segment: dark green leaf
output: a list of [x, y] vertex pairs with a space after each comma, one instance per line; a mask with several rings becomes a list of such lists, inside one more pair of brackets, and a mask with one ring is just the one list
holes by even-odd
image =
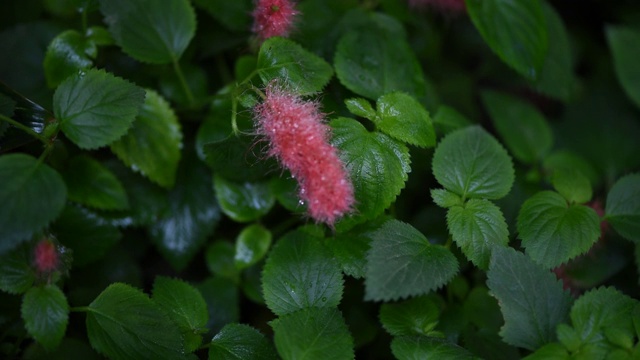
[[105, 17], [105, 22], [109, 25], [109, 29], [116, 43], [121, 46], [124, 52], [136, 59], [143, 62], [161, 64], [175, 62], [180, 58], [194, 36], [196, 28], [196, 22], [195, 13], [188, 0], [165, 0], [160, 2], [152, 0], [100, 0], [101, 10]]
[[272, 192], [277, 200], [283, 207], [292, 212], [301, 213], [305, 213], [307, 209], [306, 204], [300, 201], [298, 194], [298, 182], [292, 177], [288, 171], [286, 171], [278, 177], [272, 178], [269, 184]]
[[447, 215], [447, 224], [453, 239], [467, 257], [476, 265], [482, 269], [487, 269], [490, 259], [492, 250], [496, 247], [507, 245], [509, 240], [509, 234], [507, 225], [501, 210], [493, 203], [485, 199], [471, 199], [462, 206], [454, 206], [449, 209]]
[[215, 241], [208, 246], [205, 253], [205, 257], [207, 265], [212, 274], [218, 275], [235, 281], [239, 279], [240, 270], [236, 267], [234, 258], [236, 251], [234, 245], [227, 241]]
[[553, 172], [551, 180], [553, 187], [570, 203], [584, 204], [592, 199], [592, 188], [589, 179], [578, 170], [559, 169]]
[[605, 212], [605, 218], [614, 228], [619, 233], [626, 238], [640, 243], [640, 174], [632, 174], [621, 178], [614, 185], [608, 193]]
[[321, 239], [301, 231], [295, 231], [286, 235], [277, 242], [268, 257], [263, 272], [262, 281], [264, 298], [267, 305], [275, 314], [280, 316], [291, 313], [301, 309], [312, 307], [330, 307], [337, 306], [342, 296], [343, 286], [343, 278], [338, 264], [328, 249], [322, 244]]
[[28, 333], [39, 343], [46, 349], [50, 351], [55, 349], [60, 343], [65, 333], [67, 326], [69, 314], [69, 306], [66, 298], [63, 292], [56, 285], [49, 285], [42, 287], [32, 287], [24, 296], [21, 309], [21, 313]]
[[47, 225], [59, 215], [65, 205], [67, 194], [67, 189], [61, 176], [54, 170], [31, 156], [23, 154], [8, 154], [0, 157], [0, 179], [2, 179], [2, 186], [0, 186], [0, 213], [0, 254], [14, 247], [20, 242], [27, 240]]
[[446, 248], [432, 244], [417, 230], [408, 224], [395, 220], [389, 220], [378, 229], [368, 235], [371, 239], [370, 249], [367, 255], [367, 267], [365, 285], [365, 300], [385, 301], [425, 294], [442, 286], [451, 280], [458, 270], [458, 263], [454, 255]]
[[48, 86], [54, 88], [68, 77], [76, 73], [80, 70], [84, 70], [90, 68], [93, 64], [92, 60], [97, 54], [97, 49], [95, 43], [89, 41], [81, 34], [74, 30], [68, 30], [55, 37], [47, 49], [44, 61], [44, 70]]
[[619, 26], [607, 26], [606, 31], [607, 38], [613, 57], [613, 62], [616, 74], [620, 83], [627, 94], [636, 105], [640, 108], [640, 70], [637, 65], [637, 60], [640, 55], [640, 31], [631, 27]]
[[38, 346], [31, 346], [24, 351], [22, 359], [25, 360], [39, 360], [43, 359], [52, 360], [68, 360], [72, 359], [93, 360], [102, 360], [103, 358], [95, 352], [87, 342], [75, 338], [65, 337], [54, 351], [47, 351], [44, 347]]
[[401, 303], [389, 304], [381, 304], [379, 317], [383, 327], [393, 336], [412, 335], [426, 335], [434, 329], [438, 322], [438, 318], [440, 314], [440, 310], [437, 304], [431, 299], [427, 297], [418, 297]]
[[257, 71], [264, 84], [267, 84], [274, 80], [285, 86], [300, 95], [307, 95], [320, 92], [329, 81], [333, 75], [333, 70], [329, 64], [321, 58], [314, 54], [306, 50], [294, 42], [290, 40], [277, 37], [273, 37], [266, 40], [262, 45], [258, 54]]
[[472, 21], [490, 48], [506, 63], [522, 75], [530, 79], [537, 79], [544, 64], [547, 53], [549, 40], [543, 11], [540, 0], [466, 0], [467, 10]]
[[337, 360], [348, 359], [354, 359], [353, 339], [338, 309], [334, 307], [323, 308], [309, 307], [283, 316], [271, 323], [274, 331], [274, 341], [279, 355], [285, 360], [303, 359], [308, 360], [314, 360], [333, 359]]
[[209, 360], [244, 360], [248, 359], [265, 360], [278, 359], [272, 344], [257, 330], [249, 326], [241, 324], [227, 324], [211, 341], [211, 345], [208, 356]]
[[433, 173], [440, 184], [450, 191], [462, 196], [463, 200], [467, 198], [476, 198], [499, 199], [508, 194], [514, 181], [514, 171], [511, 159], [499, 142], [479, 126], [472, 126], [450, 133], [438, 144], [434, 154], [432, 163]]
[[115, 283], [106, 288], [89, 306], [86, 319], [87, 333], [92, 347], [102, 354], [112, 359], [185, 359], [184, 350], [184, 340], [178, 328], [160, 308], [145, 294], [131, 286], [119, 283]]
[[533, 353], [522, 359], [524, 360], [569, 360], [573, 359], [565, 347], [558, 343], [550, 343], [543, 346], [538, 349]]
[[145, 101], [132, 127], [127, 134], [111, 145], [112, 151], [127, 165], [140, 172], [151, 180], [166, 188], [171, 188], [175, 183], [176, 173], [181, 155], [180, 150], [182, 146], [182, 132], [177, 118], [170, 106], [161, 96], [154, 91], [147, 89]]
[[463, 115], [453, 108], [445, 105], [441, 105], [438, 109], [433, 120], [436, 132], [440, 136], [444, 136], [451, 132], [465, 127], [471, 125], [471, 122]]
[[466, 360], [477, 360], [478, 358], [463, 348], [444, 339], [432, 337], [416, 336], [401, 336], [393, 339], [391, 345], [391, 349], [395, 357], [399, 360], [412, 360], [416, 359], [427, 360], [447, 359]]
[[347, 232], [338, 233], [333, 237], [327, 239], [325, 243], [328, 248], [331, 249], [343, 272], [347, 275], [357, 278], [364, 278], [366, 271], [366, 254], [369, 249], [370, 240], [366, 234], [376, 228], [377, 224], [370, 226], [370, 221], [360, 226], [354, 228]]
[[557, 193], [549, 191], [542, 191], [530, 198], [523, 204], [519, 214], [517, 225], [519, 236], [522, 240], [522, 246], [526, 248], [526, 253], [535, 261], [545, 267], [550, 268], [555, 267], [589, 250], [601, 235], [600, 226], [600, 220], [596, 212], [592, 208], [582, 205], [569, 205], [563, 197]]
[[123, 79], [114, 76], [102, 70], [93, 69], [67, 78], [57, 89], [53, 98], [53, 106], [55, 115], [60, 124], [60, 128], [69, 139], [83, 149], [93, 149], [108, 145], [122, 136], [129, 130], [144, 100], [145, 94], [144, 90]]
[[409, 144], [421, 147], [431, 147], [435, 146], [436, 137], [431, 118], [428, 113], [417, 100], [406, 94], [398, 92], [383, 95], [377, 100], [377, 108], [378, 116], [375, 122], [378, 129], [396, 139]]
[[214, 179], [213, 185], [217, 199], [224, 214], [238, 222], [248, 222], [256, 220], [265, 215], [269, 212], [275, 203], [275, 197], [268, 183], [262, 182], [253, 182], [235, 183], [224, 178], [216, 175]]
[[119, 180], [106, 168], [101, 163], [86, 155], [79, 155], [70, 160], [63, 174], [66, 183], [69, 190], [68, 195], [69, 199], [75, 202], [94, 208], [108, 210], [121, 210], [129, 207], [128, 199], [125, 190]]
[[531, 350], [535, 350], [545, 344], [555, 340], [555, 330], [557, 325], [567, 321], [571, 302], [570, 295], [563, 290], [562, 283], [549, 271], [542, 268], [523, 254], [510, 248], [495, 247], [493, 251], [489, 268], [487, 284], [493, 295], [498, 299], [505, 322], [504, 326], [500, 329], [500, 334], [506, 343]]
[[239, 321], [240, 315], [240, 311], [239, 302], [240, 302], [238, 289], [235, 283], [231, 280], [219, 277], [212, 277], [196, 286], [206, 301], [209, 315], [209, 319], [207, 327], [212, 334], [219, 331], [227, 324]]
[[439, 206], [445, 208], [450, 208], [456, 206], [464, 206], [462, 199], [458, 195], [451, 192], [445, 189], [431, 189], [431, 196], [435, 203]]
[[357, 207], [357, 213], [369, 219], [373, 219], [385, 210], [395, 199], [402, 189], [410, 171], [410, 161], [408, 149], [402, 144], [381, 133], [367, 131], [361, 124], [354, 120], [345, 118], [339, 118], [330, 122], [333, 129], [333, 145], [339, 149], [340, 157], [348, 170], [354, 187]]
[[152, 299], [169, 317], [179, 328], [184, 337], [185, 343], [185, 351], [190, 352], [195, 351], [201, 345], [202, 339], [201, 333], [206, 331], [205, 327], [208, 320], [207, 306], [200, 292], [192, 286], [181, 280], [164, 277], [156, 277], [153, 286]]
[[345, 104], [347, 108], [352, 114], [374, 121], [378, 115], [371, 105], [368, 100], [360, 98], [353, 98], [345, 100]]
[[247, 32], [250, 30], [252, 21], [251, 12], [254, 9], [252, 0], [219, 1], [199, 0], [194, 0], [193, 3], [197, 6], [203, 9], [228, 29], [234, 31], [243, 31]]
[[158, 247], [160, 252], [171, 264], [176, 269], [184, 269], [190, 261], [197, 253], [214, 230], [220, 217], [219, 210], [211, 186], [211, 175], [205, 166], [193, 155], [189, 153], [188, 156], [184, 156], [179, 168], [175, 186], [168, 194], [169, 207], [156, 222], [151, 225], [149, 229], [151, 238]]
[[30, 289], [35, 279], [35, 273], [31, 265], [32, 259], [32, 251], [31, 246], [24, 244], [9, 252], [0, 256], [0, 290], [13, 294], [20, 294], [25, 292]]
[[255, 224], [243, 229], [236, 239], [236, 243], [234, 261], [237, 268], [242, 269], [246, 268], [260, 261], [266, 254], [271, 244], [272, 238], [271, 232], [261, 225]]
[[593, 187], [597, 187], [601, 180], [600, 176], [597, 171], [585, 158], [570, 151], [560, 150], [562, 151], [555, 151], [548, 155], [544, 160], [542, 166], [546, 173], [552, 173], [557, 170], [577, 171], [588, 178], [590, 183]]
[[482, 98], [485, 106], [488, 110], [496, 129], [515, 158], [526, 164], [534, 164], [541, 161], [550, 150], [553, 144], [553, 134], [544, 116], [533, 106], [515, 97], [493, 91], [483, 91]]

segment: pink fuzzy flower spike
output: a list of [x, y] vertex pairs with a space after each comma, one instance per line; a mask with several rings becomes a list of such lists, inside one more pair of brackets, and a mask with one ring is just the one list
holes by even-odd
[[288, 169], [299, 184], [299, 198], [308, 205], [309, 216], [332, 227], [336, 220], [352, 210], [354, 202], [353, 188], [344, 165], [338, 156], [337, 150], [329, 143], [330, 127], [324, 123], [324, 117], [319, 111], [317, 103], [303, 100], [272, 83], [266, 89], [266, 100], [254, 108], [259, 133], [267, 139], [270, 145], [269, 155], [277, 158], [282, 165]]
[[34, 263], [36, 268], [38, 272], [43, 273], [49, 273], [57, 269], [59, 264], [59, 255], [57, 247], [54, 243], [47, 239], [42, 239], [36, 246], [34, 250]]
[[293, 28], [295, 18], [299, 13], [295, 8], [294, 2], [290, 0], [257, 0], [255, 8], [253, 12], [254, 22], [252, 31], [256, 33], [261, 40], [276, 36], [287, 37]]

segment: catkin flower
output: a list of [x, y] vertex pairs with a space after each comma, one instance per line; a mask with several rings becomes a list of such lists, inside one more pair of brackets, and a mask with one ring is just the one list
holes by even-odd
[[458, 13], [463, 13], [466, 9], [465, 0], [409, 0], [409, 5], [413, 8], [418, 8], [431, 7], [435, 9], [453, 14]]
[[47, 239], [43, 239], [35, 246], [34, 253], [34, 263], [36, 270], [40, 273], [49, 273], [57, 269], [59, 265], [60, 261], [60, 257], [56, 245], [51, 241]]
[[336, 220], [351, 210], [354, 203], [353, 188], [344, 165], [338, 156], [337, 150], [329, 143], [330, 127], [324, 123], [324, 117], [320, 112], [317, 103], [304, 100], [272, 83], [265, 88], [265, 100], [254, 108], [254, 115], [257, 122], [258, 133], [264, 136], [269, 143], [269, 155], [277, 158], [282, 165], [288, 169], [299, 184], [299, 198], [307, 204], [310, 217], [317, 221], [333, 226]]
[[254, 22], [252, 30], [261, 40], [276, 36], [287, 37], [293, 28], [294, 22], [296, 17], [299, 13], [296, 9], [293, 1], [289, 0], [257, 0], [253, 13]]

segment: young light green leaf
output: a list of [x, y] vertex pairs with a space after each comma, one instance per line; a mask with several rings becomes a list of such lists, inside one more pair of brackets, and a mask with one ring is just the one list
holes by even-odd
[[314, 360], [326, 359], [347, 360], [354, 359], [354, 346], [352, 337], [339, 310], [335, 307], [310, 307], [283, 316], [271, 323], [274, 331], [274, 340], [277, 351], [284, 360], [305, 359]]
[[551, 179], [552, 184], [555, 189], [559, 193], [570, 203], [582, 204], [591, 200], [592, 196], [592, 188], [589, 179], [577, 170], [559, 169], [553, 172]]
[[180, 150], [182, 146], [182, 133], [177, 117], [166, 100], [153, 90], [147, 90], [145, 101], [130, 130], [122, 138], [111, 144], [111, 150], [128, 166], [140, 172], [151, 180], [166, 188], [171, 188], [175, 183], [176, 174], [181, 154]]
[[500, 208], [491, 202], [485, 199], [471, 199], [462, 206], [454, 206], [450, 208], [447, 213], [447, 224], [453, 239], [467, 257], [477, 266], [482, 269], [487, 269], [490, 259], [492, 250], [496, 247], [508, 245], [509, 235], [507, 224]]
[[612, 53], [614, 66], [617, 77], [623, 88], [631, 100], [640, 108], [640, 70], [637, 65], [637, 60], [640, 55], [640, 31], [631, 27], [619, 26], [607, 26], [606, 31], [607, 39]]
[[533, 106], [513, 96], [493, 91], [483, 91], [482, 96], [483, 102], [489, 113], [496, 129], [515, 158], [526, 164], [534, 164], [541, 161], [550, 150], [553, 144], [553, 134], [544, 116]]
[[454, 255], [446, 248], [430, 244], [428, 240], [417, 230], [410, 225], [396, 220], [389, 220], [378, 229], [368, 235], [371, 239], [370, 249], [367, 255], [367, 267], [365, 285], [365, 300], [385, 301], [425, 294], [442, 286], [451, 280], [458, 270], [458, 263]]
[[352, 114], [374, 121], [378, 115], [371, 105], [368, 100], [361, 98], [352, 98], [345, 100], [345, 104], [347, 108]]
[[463, 202], [460, 196], [449, 191], [445, 189], [431, 189], [431, 196], [435, 204], [441, 207], [446, 208], [450, 208], [454, 206], [463, 206]]
[[332, 142], [339, 150], [340, 156], [349, 171], [354, 188], [358, 214], [372, 220], [390, 206], [402, 189], [410, 171], [410, 163], [409, 152], [406, 146], [381, 133], [369, 132], [357, 121], [346, 118], [339, 118], [329, 123], [333, 129], [333, 137]]
[[640, 243], [640, 174], [632, 174], [620, 178], [614, 185], [608, 193], [607, 198], [605, 212], [605, 219], [612, 225], [615, 230], [627, 239]]
[[435, 147], [436, 137], [431, 118], [429, 114], [420, 103], [411, 96], [400, 92], [395, 92], [383, 95], [377, 101], [377, 110], [378, 116], [374, 122], [379, 130], [402, 142], [421, 147]]
[[31, 265], [32, 260], [31, 245], [23, 244], [15, 249], [0, 256], [0, 290], [12, 294], [20, 294], [25, 292], [30, 289], [36, 278], [35, 273]]
[[256, 263], [262, 259], [267, 252], [271, 244], [272, 238], [271, 232], [263, 226], [258, 224], [254, 224], [243, 229], [236, 240], [235, 254], [234, 258], [235, 266], [239, 269], [244, 269]]
[[119, 180], [109, 170], [96, 160], [86, 155], [79, 155], [70, 160], [63, 174], [66, 183], [69, 190], [68, 194], [69, 200], [91, 207], [106, 210], [122, 210], [128, 208], [129, 204], [126, 192]]
[[431, 299], [427, 297], [417, 297], [400, 303], [388, 304], [381, 304], [379, 317], [383, 327], [393, 336], [414, 335], [428, 335], [435, 327], [438, 323], [440, 312], [438, 305]]
[[478, 126], [471, 126], [456, 131], [449, 134], [440, 142], [435, 151], [432, 163], [433, 173], [440, 184], [446, 189], [459, 195], [464, 199], [469, 198], [476, 198], [499, 199], [508, 194], [514, 181], [514, 171], [512, 161], [506, 151], [494, 137]]
[[268, 183], [262, 182], [249, 182], [237, 183], [226, 179], [215, 174], [213, 184], [217, 198], [223, 213], [238, 222], [248, 222], [256, 220], [265, 215], [269, 212], [275, 203], [275, 196]]
[[267, 259], [263, 272], [262, 279], [263, 292], [266, 305], [277, 315], [281, 316], [307, 307], [328, 307], [337, 306], [342, 296], [343, 286], [343, 279], [339, 266], [328, 249], [322, 244], [321, 239], [301, 231], [294, 231], [286, 235], [277, 242]]
[[184, 350], [184, 340], [179, 329], [161, 309], [145, 294], [139, 290], [123, 283], [115, 283], [106, 288], [88, 307], [86, 322], [87, 334], [92, 347], [100, 353], [112, 359], [123, 360], [134, 358], [143, 359], [185, 359]]
[[91, 69], [83, 73], [79, 73], [66, 79], [57, 89], [53, 98], [54, 113], [60, 124], [60, 128], [69, 139], [83, 149], [95, 149], [109, 144], [123, 136], [130, 128], [144, 100], [145, 94], [144, 90], [123, 79], [114, 76], [102, 70]]
[[547, 54], [549, 41], [542, 8], [540, 0], [466, 0], [466, 8], [473, 23], [491, 49], [506, 63], [522, 75], [533, 80], [537, 79], [542, 68]]
[[209, 360], [243, 360], [247, 359], [266, 360], [276, 360], [277, 356], [272, 344], [257, 330], [249, 326], [241, 324], [228, 324], [216, 335], [212, 338], [208, 356]]
[[196, 28], [196, 21], [195, 12], [188, 0], [165, 0], [160, 2], [152, 0], [100, 0], [100, 9], [115, 41], [128, 55], [140, 61], [157, 64], [163, 64], [175, 62], [180, 58], [194, 36]]
[[493, 251], [489, 267], [487, 284], [493, 295], [498, 299], [505, 323], [501, 329], [500, 334], [505, 342], [511, 345], [533, 350], [555, 340], [555, 330], [557, 325], [567, 321], [571, 304], [571, 298], [568, 292], [564, 291], [561, 281], [557, 280], [554, 274], [544, 269], [535, 263], [525, 255], [511, 248], [501, 247], [496, 247]]
[[477, 360], [481, 359], [472, 354], [467, 350], [445, 339], [433, 337], [417, 336], [400, 336], [393, 339], [391, 343], [391, 349], [394, 356], [400, 360], [425, 359], [445, 359], [468, 360]]
[[66, 298], [61, 289], [54, 285], [48, 285], [41, 287], [32, 287], [24, 296], [21, 309], [22, 318], [25, 322], [25, 326], [29, 334], [48, 351], [54, 350], [60, 343], [66, 331], [69, 313], [69, 306]]
[[519, 236], [522, 240], [522, 246], [526, 249], [526, 253], [536, 262], [547, 268], [553, 268], [589, 250], [600, 236], [600, 220], [597, 214], [592, 208], [582, 205], [569, 205], [565, 199], [557, 193], [550, 191], [542, 191], [525, 201], [519, 213], [517, 225]]
[[434, 126], [437, 134], [444, 136], [456, 130], [463, 128], [472, 124], [466, 117], [453, 108], [445, 105], [441, 105], [438, 109], [433, 119]]
[[179, 328], [185, 340], [185, 351], [190, 352], [195, 351], [201, 345], [202, 339], [201, 333], [206, 332], [206, 326], [208, 319], [207, 305], [201, 294], [196, 288], [181, 280], [164, 277], [156, 277], [153, 286], [152, 298], [153, 302], [159, 306]]
[[44, 60], [44, 71], [48, 86], [52, 88], [56, 87], [65, 79], [81, 70], [89, 69], [93, 64], [92, 60], [97, 54], [97, 48], [95, 43], [87, 39], [81, 34], [75, 30], [67, 30], [56, 36], [49, 45]]
[[26, 154], [18, 153], [0, 156], [0, 178], [3, 184], [0, 188], [0, 237], [0, 254], [14, 247], [19, 243], [28, 239], [47, 225], [59, 215], [65, 205], [67, 194], [67, 189], [63, 180], [59, 173], [36, 159]]
[[262, 45], [258, 54], [257, 71], [264, 84], [267, 84], [274, 80], [287, 87], [298, 94], [303, 95], [308, 95], [321, 91], [329, 81], [333, 75], [333, 70], [330, 65], [326, 61], [314, 54], [306, 50], [296, 43], [290, 40], [278, 37], [273, 37], [266, 40]]

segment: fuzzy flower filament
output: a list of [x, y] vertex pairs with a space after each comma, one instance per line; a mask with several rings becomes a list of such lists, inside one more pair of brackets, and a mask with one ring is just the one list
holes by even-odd
[[303, 100], [272, 83], [266, 88], [264, 101], [253, 109], [259, 133], [269, 141], [269, 155], [277, 158], [282, 165], [288, 169], [299, 184], [299, 198], [307, 204], [310, 217], [319, 222], [323, 222], [331, 226], [342, 216], [352, 210], [354, 202], [353, 188], [347, 172], [334, 147], [329, 143], [330, 127], [325, 124], [323, 115], [319, 111], [317, 103]]
[[254, 22], [252, 30], [261, 40], [276, 36], [287, 37], [293, 28], [294, 22], [296, 17], [299, 13], [296, 9], [293, 1], [289, 0], [257, 0], [253, 13]]

